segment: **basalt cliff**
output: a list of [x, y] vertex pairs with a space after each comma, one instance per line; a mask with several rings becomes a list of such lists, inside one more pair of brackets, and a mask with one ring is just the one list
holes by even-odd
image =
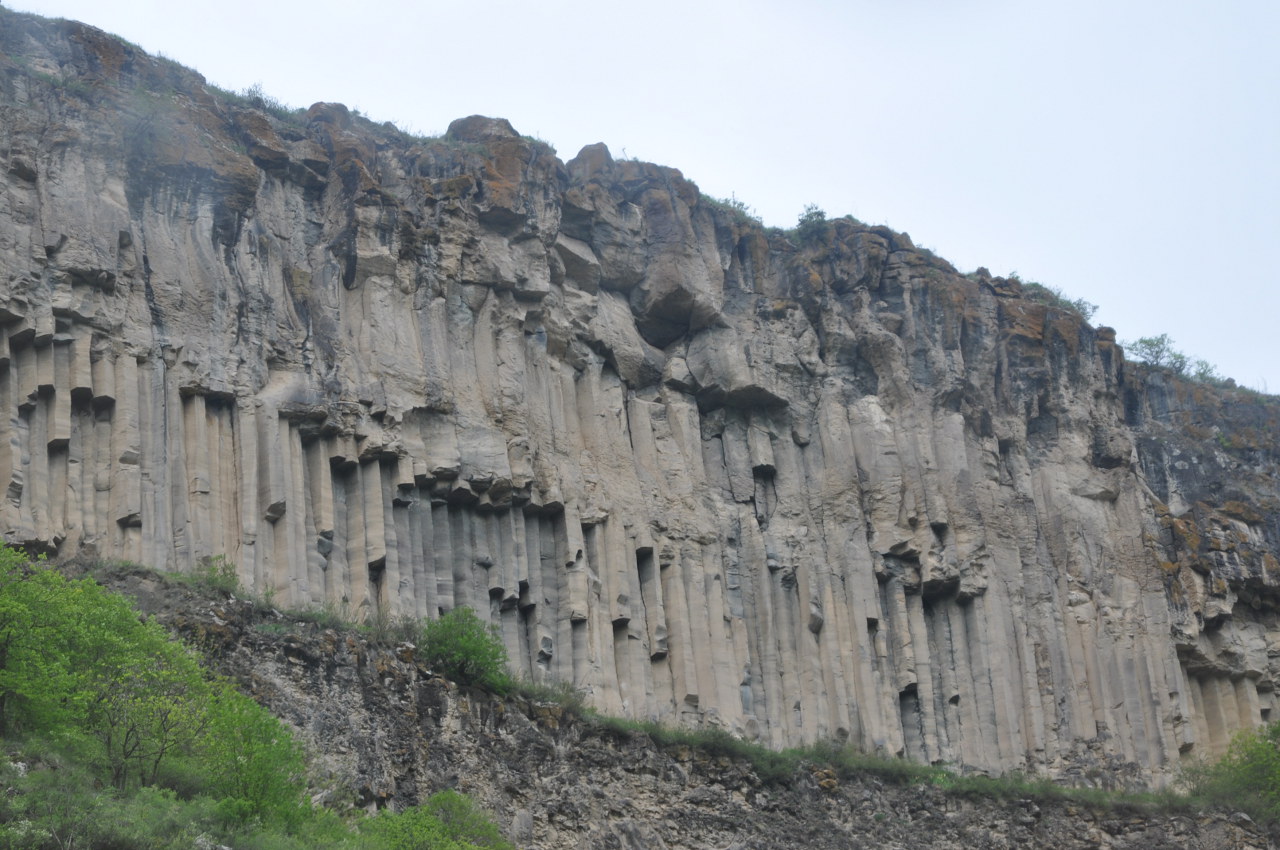
[[333, 605], [359, 617], [426, 616], [466, 604], [498, 624], [516, 670], [538, 680], [570, 682], [604, 713], [718, 727], [774, 747], [834, 738], [884, 753], [987, 770], [1161, 783], [1186, 759], [1220, 752], [1234, 731], [1273, 719], [1280, 640], [1280, 406], [1274, 398], [1193, 383], [1125, 360], [1112, 331], [1026, 297], [1018, 281], [960, 272], [892, 230], [838, 218], [797, 234], [771, 230], [706, 197], [675, 169], [615, 158], [594, 144], [567, 162], [499, 119], [461, 118], [442, 139], [416, 139], [327, 103], [296, 114], [212, 90], [200, 76], [91, 28], [0, 11], [0, 526], [6, 539], [61, 558], [86, 553], [180, 571], [225, 556], [247, 587], [285, 606]]

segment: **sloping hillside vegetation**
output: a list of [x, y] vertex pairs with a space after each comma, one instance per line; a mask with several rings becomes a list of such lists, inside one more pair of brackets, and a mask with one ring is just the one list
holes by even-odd
[[124, 597], [107, 591], [90, 578], [70, 579], [42, 563], [29, 564], [19, 552], [0, 548], [0, 728], [6, 757], [0, 765], [0, 848], [113, 848], [270, 847], [433, 848], [509, 847], [496, 828], [461, 795], [447, 790], [409, 810], [370, 817], [355, 811], [346, 818], [310, 803], [305, 753], [287, 727], [225, 679], [210, 675], [197, 656], [153, 621], [140, 618]]
[[[211, 674], [197, 654], [175, 639], [157, 621], [140, 616], [128, 600], [87, 577], [73, 578], [8, 548], [0, 550], [0, 715], [4, 758], [0, 763], [0, 848], [302, 848], [508, 848], [513, 846], [468, 797], [453, 790], [439, 791], [417, 805], [374, 815], [351, 804], [352, 795], [310, 768], [305, 750], [290, 729], [226, 679]], [[561, 703], [564, 714], [619, 739], [648, 740], [657, 751], [698, 750], [714, 761], [740, 764], [766, 786], [781, 789], [816, 776], [821, 790], [850, 781], [911, 788], [945, 806], [948, 800], [990, 800], [993, 807], [1082, 806], [1101, 812], [1155, 815], [1193, 811], [1211, 805], [1247, 812], [1266, 826], [1280, 821], [1280, 726], [1238, 738], [1225, 760], [1187, 776], [1188, 793], [1138, 796], [1069, 789], [1020, 777], [960, 777], [940, 768], [866, 757], [834, 744], [778, 753], [736, 740], [717, 730], [693, 732], [593, 715], [570, 692], [542, 692], [509, 678], [500, 644], [473, 613], [463, 608], [428, 623], [345, 624], [331, 611], [294, 612], [290, 619], [258, 599], [266, 626], [275, 622], [285, 640], [290, 620], [339, 628], [383, 644], [406, 638], [421, 662], [473, 686]], [[213, 599], [242, 595], [230, 567], [216, 559], [197, 575], [164, 579]], [[119, 580], [110, 568], [100, 574], [104, 581]]]

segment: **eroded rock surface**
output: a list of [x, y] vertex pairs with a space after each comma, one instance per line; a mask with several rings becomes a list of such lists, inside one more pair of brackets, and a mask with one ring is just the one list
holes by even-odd
[[442, 788], [458, 788], [481, 803], [519, 847], [534, 850], [617, 848], [624, 850], [701, 850], [705, 848], [841, 850], [864, 848], [966, 850], [1008, 848], [1264, 850], [1275, 841], [1239, 812], [1164, 813], [1124, 804], [1112, 807], [1042, 799], [963, 798], [937, 785], [898, 786], [869, 774], [842, 777], [821, 764], [804, 765], [784, 782], [764, 782], [749, 764], [684, 745], [658, 747], [645, 735], [614, 731], [568, 712], [560, 704], [501, 698], [449, 684], [420, 662], [411, 643], [377, 645], [349, 629], [325, 628], [219, 594], [205, 594], [137, 568], [110, 570], [98, 577], [208, 653], [216, 665], [297, 729], [313, 754], [325, 804], [401, 809]]
[[355, 615], [426, 615], [468, 604], [498, 623], [518, 670], [536, 679], [572, 682], [607, 714], [721, 726], [774, 747], [832, 737], [919, 760], [1140, 782], [1170, 777], [1182, 759], [1220, 753], [1233, 731], [1271, 718], [1280, 644], [1276, 602], [1280, 524], [1279, 407], [1273, 400], [1191, 384], [1126, 363], [1112, 332], [1023, 297], [1018, 282], [958, 271], [896, 232], [839, 218], [809, 242], [766, 230], [705, 199], [676, 169], [616, 159], [596, 144], [566, 163], [500, 119], [462, 118], [439, 140], [413, 139], [326, 103], [289, 117], [215, 93], [198, 76], [87, 27], [0, 12], [0, 408], [7, 424], [0, 445], [0, 518], [6, 538], [62, 557], [85, 551], [183, 571], [217, 555], [238, 564], [245, 585], [290, 606], [333, 604]]

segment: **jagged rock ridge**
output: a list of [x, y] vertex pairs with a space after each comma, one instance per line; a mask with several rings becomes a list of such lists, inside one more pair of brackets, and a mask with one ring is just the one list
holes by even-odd
[[1193, 385], [1125, 363], [1111, 332], [1022, 297], [1017, 281], [960, 273], [898, 233], [840, 218], [808, 245], [712, 204], [675, 169], [615, 159], [598, 144], [565, 163], [497, 118], [460, 119], [441, 140], [416, 140], [325, 103], [291, 118], [216, 94], [196, 75], [87, 27], [0, 12], [0, 223], [0, 400], [10, 438], [0, 442], [1, 518], [6, 538], [63, 556], [87, 550], [179, 570], [220, 554], [239, 564], [245, 584], [288, 605], [336, 604], [358, 615], [430, 615], [460, 604], [488, 612], [522, 673], [581, 686], [606, 713], [723, 726], [773, 745], [844, 737], [870, 749], [991, 770], [1042, 769], [1064, 778], [1099, 771], [1159, 781], [1184, 758], [1220, 752], [1233, 730], [1267, 720], [1275, 703], [1280, 408], [1271, 400]]

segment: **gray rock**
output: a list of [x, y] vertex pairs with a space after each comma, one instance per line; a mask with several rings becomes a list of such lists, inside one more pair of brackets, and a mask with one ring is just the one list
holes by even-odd
[[[497, 624], [519, 674], [578, 686], [601, 712], [678, 724], [713, 724], [777, 748], [840, 736], [868, 750], [1001, 772], [1015, 769], [1118, 785], [1167, 782], [1183, 760], [1222, 753], [1234, 731], [1276, 716], [1280, 529], [1280, 405], [1236, 391], [1197, 385], [1125, 361], [1112, 332], [1022, 297], [1017, 281], [963, 276], [901, 235], [841, 218], [827, 223], [821, 244], [803, 245], [717, 210], [675, 169], [613, 158], [593, 145], [567, 164], [499, 119], [462, 118], [443, 141], [419, 142], [326, 103], [291, 121], [214, 97], [200, 80], [97, 32], [1, 11], [0, 150], [12, 152], [0, 178], [0, 488], [5, 538], [60, 557], [86, 551], [179, 571], [221, 554], [237, 565], [243, 585], [286, 606], [333, 606], [359, 616], [426, 616], [467, 604]], [[40, 67], [85, 84], [62, 89]]]

